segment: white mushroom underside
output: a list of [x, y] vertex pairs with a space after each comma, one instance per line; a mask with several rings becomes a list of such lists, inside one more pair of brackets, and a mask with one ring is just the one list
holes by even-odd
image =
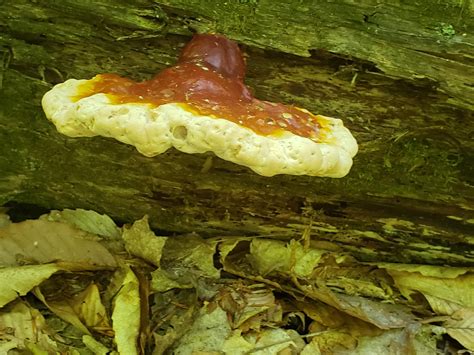
[[72, 98], [78, 95], [80, 86], [88, 81], [72, 79], [56, 86], [43, 97], [42, 104], [48, 119], [54, 123], [60, 133], [73, 137], [81, 137], [101, 136], [114, 138], [124, 143], [132, 145], [142, 154], [149, 157], [158, 155], [173, 147], [185, 153], [197, 153], [212, 152], [220, 158], [248, 167], [260, 175], [271, 176], [278, 174], [306, 175], [330, 177], [344, 177], [349, 171], [352, 164], [352, 158], [357, 152], [357, 143], [347, 128], [344, 127], [341, 120], [328, 117], [316, 116], [324, 120], [324, 141], [318, 142], [287, 132], [274, 135], [260, 135], [249, 129], [225, 119], [199, 115], [186, 110], [184, 105], [172, 103], [154, 107], [148, 104], [131, 103], [121, 104], [112, 103], [106, 94], [95, 94], [76, 101]]

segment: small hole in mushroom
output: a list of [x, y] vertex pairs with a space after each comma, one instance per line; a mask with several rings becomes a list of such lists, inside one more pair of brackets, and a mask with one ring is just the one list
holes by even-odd
[[173, 135], [176, 139], [185, 140], [188, 132], [186, 127], [184, 126], [177, 126], [173, 129], [172, 133]]

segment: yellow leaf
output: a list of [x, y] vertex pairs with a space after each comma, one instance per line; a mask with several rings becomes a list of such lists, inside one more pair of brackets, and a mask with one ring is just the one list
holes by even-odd
[[255, 348], [255, 345], [246, 340], [241, 334], [241, 330], [234, 330], [231, 334], [225, 341], [222, 346], [221, 350], [226, 354], [241, 355], [249, 354], [249, 352]]
[[388, 270], [400, 292], [408, 298], [413, 291], [421, 292], [424, 295], [433, 296], [443, 300], [455, 303], [464, 307], [474, 308], [474, 274], [470, 273], [460, 275], [455, 278], [444, 278], [429, 276], [425, 276], [417, 272], [409, 272], [392, 270]]
[[305, 345], [305, 346], [300, 354], [301, 355], [321, 355], [321, 351], [319, 349], [318, 345], [315, 343], [310, 342], [310, 343]]
[[443, 324], [448, 334], [455, 339], [470, 351], [474, 351], [474, 309], [470, 308], [462, 308], [452, 314], [450, 319], [446, 320]]
[[79, 317], [85, 324], [89, 328], [97, 332], [107, 335], [112, 335], [110, 322], [105, 307], [102, 302], [99, 290], [96, 284], [91, 284], [82, 292], [74, 297], [70, 302], [73, 309]]
[[382, 263], [372, 263], [373, 265], [377, 265], [379, 268], [396, 271], [404, 271], [414, 273], [419, 273], [424, 276], [436, 277], [441, 278], [455, 278], [461, 275], [474, 271], [473, 268], [452, 267], [431, 265], [411, 264]]
[[345, 349], [349, 350], [353, 350], [357, 345], [357, 340], [349, 334], [343, 332], [332, 330], [334, 331], [325, 331], [321, 332], [313, 337], [311, 341], [312, 344], [319, 349], [322, 354], [331, 354]]
[[61, 269], [56, 264], [46, 264], [44, 265], [34, 265], [10, 267], [0, 269], [0, 307], [2, 307], [15, 299], [19, 296], [23, 296], [35, 287], [50, 277], [50, 276]]
[[127, 251], [131, 254], [141, 258], [159, 267], [162, 254], [162, 250], [168, 238], [166, 237], [158, 237], [150, 230], [147, 215], [140, 220], [136, 221], [131, 227], [124, 228], [122, 237], [123, 237]]
[[462, 308], [463, 308], [460, 304], [450, 301], [428, 294], [424, 294], [425, 297], [434, 312], [439, 315], [450, 315]]
[[111, 354], [111, 350], [101, 343], [89, 335], [84, 335], [82, 338], [84, 345], [96, 355], [106, 355]]
[[112, 336], [113, 334], [106, 310], [101, 300], [98, 288], [95, 284], [91, 284], [83, 291], [69, 298], [58, 300], [56, 296], [53, 300], [47, 300], [38, 286], [33, 292], [37, 298], [47, 306], [49, 310], [58, 316], [58, 317], [71, 324], [84, 334], [91, 335], [89, 328], [94, 331], [107, 335]]
[[252, 240], [250, 247], [250, 251], [252, 258], [252, 265], [257, 269], [259, 274], [264, 276], [272, 272], [282, 272], [295, 275], [302, 278], [310, 276], [314, 269], [319, 263], [326, 251], [312, 248], [306, 248], [298, 242], [292, 239], [289, 243], [273, 240], [256, 238]]
[[125, 275], [120, 289], [114, 300], [112, 317], [113, 327], [115, 334], [115, 340], [119, 354], [131, 355], [138, 354], [138, 345], [137, 343], [140, 331], [140, 319], [141, 311], [139, 289], [139, 283], [138, 279], [128, 265], [125, 269]]

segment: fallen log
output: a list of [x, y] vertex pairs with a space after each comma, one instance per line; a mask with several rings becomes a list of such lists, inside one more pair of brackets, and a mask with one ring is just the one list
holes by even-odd
[[[30, 204], [50, 208], [83, 208], [105, 213], [120, 221], [129, 222], [148, 214], [152, 226], [165, 234], [196, 232], [206, 236], [233, 235], [254, 235], [288, 239], [310, 232], [313, 242], [325, 247], [346, 250], [362, 261], [384, 260], [394, 262], [458, 265], [472, 265], [474, 258], [473, 244], [474, 216], [474, 124], [472, 118], [473, 68], [468, 59], [472, 54], [472, 10], [465, 3], [444, 5], [428, 0], [410, 8], [382, 5], [374, 7], [367, 1], [351, 4], [309, 2], [305, 5], [281, 1], [267, 3], [262, 1], [232, 2], [208, 4], [197, 1], [128, 2], [98, 1], [83, 3], [73, 1], [45, 4], [5, 1], [0, 6], [0, 45], [2, 64], [0, 72], [0, 204]], [[247, 55], [247, 82], [258, 98], [305, 107], [315, 113], [341, 118], [358, 139], [359, 151], [349, 176], [339, 179], [279, 175], [271, 178], [259, 176], [248, 169], [220, 159], [208, 153], [191, 155], [172, 150], [154, 158], [142, 157], [134, 148], [106, 138], [69, 138], [59, 134], [45, 118], [40, 105], [41, 98], [52, 86], [69, 78], [89, 78], [98, 73], [110, 72], [142, 80], [175, 62], [180, 50], [194, 31], [207, 32], [217, 31], [241, 43]]]

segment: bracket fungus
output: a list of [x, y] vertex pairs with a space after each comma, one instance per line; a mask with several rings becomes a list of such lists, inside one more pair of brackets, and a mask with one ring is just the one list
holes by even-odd
[[142, 154], [149, 157], [158, 155], [173, 147], [185, 153], [202, 153], [210, 151], [221, 158], [248, 167], [260, 175], [271, 176], [279, 174], [308, 175], [330, 177], [344, 177], [349, 171], [358, 148], [356, 141], [341, 120], [314, 114], [297, 107], [256, 99], [244, 83], [245, 61], [237, 44], [223, 36], [210, 34], [197, 35], [185, 46], [176, 65], [162, 71], [149, 81], [137, 82], [112, 74], [100, 74], [89, 80], [69, 80], [56, 86], [44, 95], [42, 103], [47, 118], [55, 124], [59, 132], [72, 137], [89, 137], [97, 135], [114, 138], [124, 143], [132, 145]]

